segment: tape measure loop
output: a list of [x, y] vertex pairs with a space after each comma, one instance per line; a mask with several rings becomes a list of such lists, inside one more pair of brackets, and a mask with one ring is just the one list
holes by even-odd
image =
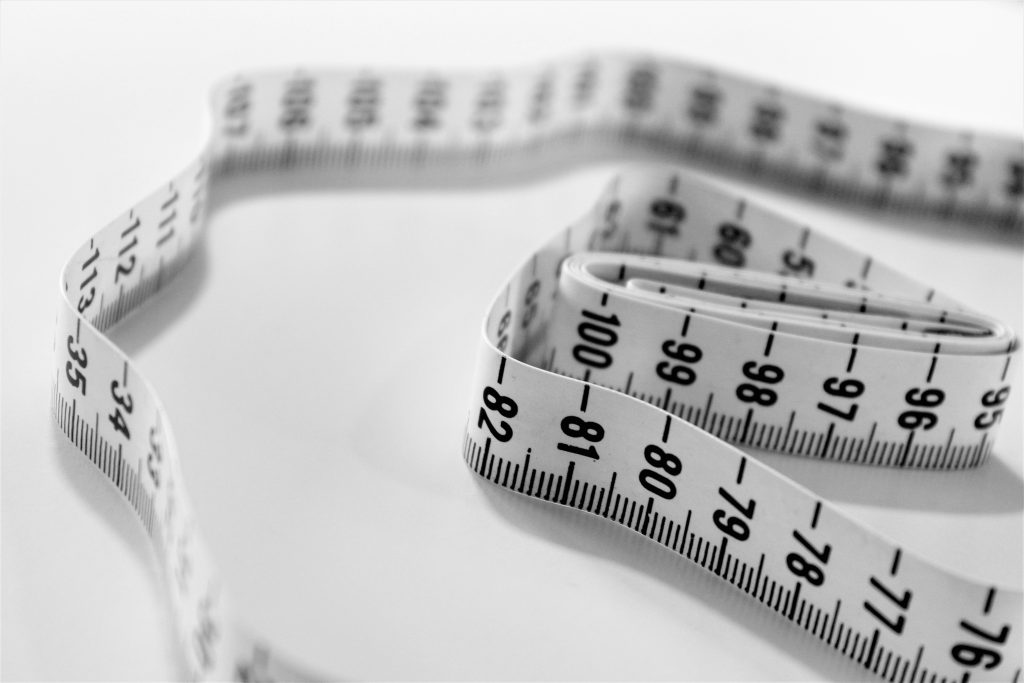
[[[1021, 592], [979, 584], [936, 567], [850, 520], [816, 496], [728, 443], [846, 463], [951, 470], [980, 465], [990, 453], [1011, 390], [1019, 344], [1012, 331], [866, 255], [674, 167], [633, 167], [618, 176], [583, 218], [545, 243], [513, 274], [487, 311], [462, 453], [474, 472], [504, 489], [610, 519], [695, 562], [887, 680], [1020, 678]], [[449, 77], [431, 72], [279, 72], [233, 77], [214, 91], [214, 132], [207, 149], [180, 173], [88, 240], [62, 271], [54, 351], [51, 405], [61, 431], [113, 482], [147, 530], [167, 578], [177, 628], [189, 670], [198, 679], [298, 674], [231, 624], [226, 599], [198, 531], [168, 419], [152, 387], [103, 333], [171, 280], [197, 247], [211, 199], [234, 178], [263, 177], [268, 188], [312, 170], [329, 169], [338, 185], [424, 177], [457, 184], [515, 167], [548, 166], [640, 148], [724, 166], [767, 180], [780, 179], [818, 194], [943, 216], [1021, 227], [1024, 151], [1021, 141], [905, 123], [656, 57], [594, 55], [516, 72]]]

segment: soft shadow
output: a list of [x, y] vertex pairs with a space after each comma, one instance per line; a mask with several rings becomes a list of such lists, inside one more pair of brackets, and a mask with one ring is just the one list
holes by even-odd
[[966, 514], [1010, 513], [1024, 511], [1024, 480], [997, 455], [991, 454], [984, 465], [973, 469], [946, 471], [876, 467], [828, 461], [743, 448], [765, 464], [829, 500], [896, 509]]
[[[531, 535], [584, 554], [619, 564], [650, 577], [709, 607], [729, 620], [735, 627], [771, 644], [812, 668], [823, 680], [860, 681], [865, 679], [865, 670], [850, 660], [835, 652], [812, 635], [685, 558], [626, 528], [593, 515], [529, 498], [523, 495], [509, 492], [473, 476], [474, 481], [493, 510], [509, 523]], [[680, 671], [686, 669], [686, 643], [680, 643], [679, 652]], [[679, 620], [687, 620], [687, 614], [679, 614]]]
[[[166, 575], [143, 527], [130, 506], [113, 483], [66, 437], [54, 419], [51, 423], [51, 447], [57, 454], [57, 464], [64, 478], [80, 500], [89, 501], [90, 507], [119, 540], [119, 544], [132, 559], [140, 565], [149, 568], [153, 585], [159, 588], [167, 614], [171, 613], [170, 599], [167, 590]], [[162, 646], [167, 652], [167, 660], [176, 663], [175, 679], [183, 680], [187, 677], [187, 669], [179, 647], [173, 619], [160, 619], [165, 635], [162, 639]]]
[[826, 196], [791, 182], [783, 175], [768, 172], [753, 174], [747, 164], [733, 165], [692, 158], [653, 146], [624, 148], [606, 144], [598, 144], [588, 149], [561, 148], [545, 151], [542, 161], [525, 154], [496, 165], [464, 159], [459, 163], [431, 165], [411, 163], [405, 166], [382, 168], [360, 168], [343, 165], [314, 168], [296, 167], [217, 176], [211, 196], [211, 212], [242, 199], [255, 196], [357, 190], [365, 192], [401, 190], [407, 192], [448, 190], [467, 193], [498, 187], [519, 187], [539, 184], [558, 176], [590, 165], [611, 164], [626, 166], [637, 163], [672, 165], [710, 175], [709, 179], [727, 183], [736, 181], [772, 191], [825, 209], [841, 211], [867, 221], [881, 224], [894, 231], [909, 231], [962, 243], [986, 241], [1018, 249], [1024, 248], [1024, 232], [1019, 225], [1002, 225], [896, 207], [877, 206], [852, 196]]
[[130, 358], [144, 349], [153, 339], [179, 319], [201, 293], [208, 276], [209, 260], [204, 240], [200, 237], [199, 242], [188, 260], [177, 274], [162, 287], [160, 291], [145, 301], [107, 332], [116, 345]]

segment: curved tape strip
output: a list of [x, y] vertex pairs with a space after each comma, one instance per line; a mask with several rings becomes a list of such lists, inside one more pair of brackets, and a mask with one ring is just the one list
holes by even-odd
[[[814, 457], [887, 466], [950, 468], [976, 466], [989, 455], [1019, 347], [1012, 332], [859, 253], [676, 169], [650, 168], [624, 172], [585, 217], [541, 246], [513, 275], [488, 310], [474, 396], [467, 417], [463, 456], [476, 473], [507, 489], [612, 519], [691, 559], [890, 681], [1020, 679], [1021, 593], [966, 581], [914, 557], [723, 441]], [[140, 517], [167, 572], [175, 617], [190, 671], [197, 678], [296, 676], [231, 625], [221, 587], [199, 536], [165, 413], [153, 389], [103, 332], [154, 293], [179, 269], [198, 240], [213, 179], [322, 166], [370, 178], [428, 173], [452, 180], [523, 164], [546, 165], [640, 147], [788, 182], [818, 193], [968, 220], [1021, 226], [1024, 165], [1021, 140], [952, 132], [898, 122], [708, 71], [657, 59], [597, 56], [514, 73], [439, 76], [431, 73], [291, 72], [235, 78], [215, 90], [215, 134], [198, 160], [83, 244], [63, 270], [54, 350], [53, 411], [64, 433], [112, 480]]]

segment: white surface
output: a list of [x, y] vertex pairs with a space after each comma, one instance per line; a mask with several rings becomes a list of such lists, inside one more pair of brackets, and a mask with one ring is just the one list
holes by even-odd
[[[620, 679], [861, 679], [864, 672], [708, 574], [617, 527], [496, 491], [463, 466], [458, 448], [481, 315], [506, 273], [543, 238], [583, 211], [615, 168], [570, 169], [529, 185], [462, 192], [389, 191], [265, 197], [231, 205], [213, 217], [201, 254], [168, 289], [118, 328], [114, 337], [140, 364], [168, 407], [201, 521], [242, 621], [313, 669], [348, 678]], [[69, 253], [123, 208], [165, 180], [200, 148], [207, 86], [223, 75], [259, 65], [513, 65], [599, 47], [650, 49], [933, 121], [1020, 133], [1024, 112], [1024, 11], [1020, 4], [778, 4], [531, 5], [19, 4], [5, 2], [0, 10], [3, 330], [2, 391], [2, 676], [20, 679], [164, 679], [180, 676], [160, 575], [127, 506], [56, 430], [48, 413], [48, 375], [58, 272]], [[765, 459], [920, 554], [986, 581], [1020, 587], [1022, 541], [1021, 400], [1017, 388], [992, 463], [967, 474], [904, 473], [765, 455]], [[1021, 238], [833, 209], [760, 190], [764, 199], [1022, 330]]]

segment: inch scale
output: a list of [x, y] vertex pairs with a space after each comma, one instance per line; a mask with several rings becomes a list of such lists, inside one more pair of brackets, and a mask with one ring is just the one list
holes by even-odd
[[[955, 577], [853, 522], [818, 497], [723, 441], [824, 459], [903, 467], [957, 468], [978, 466], [988, 457], [1010, 390], [1019, 345], [1012, 331], [869, 257], [677, 169], [649, 167], [624, 172], [581, 220], [557, 234], [524, 262], [493, 302], [485, 321], [476, 384], [466, 423], [462, 454], [470, 468], [500, 487], [611, 519], [696, 562], [890, 682], [1021, 679], [1021, 592]], [[648, 57], [595, 56], [501, 74], [326, 72], [270, 73], [233, 79], [216, 89], [214, 133], [206, 150], [175, 178], [103, 229], [78, 250], [64, 270], [54, 346], [53, 411], [62, 430], [115, 484], [142, 520], [167, 575], [175, 618], [190, 671], [196, 678], [294, 678], [302, 674], [236, 629], [186, 493], [168, 419], [153, 389], [103, 333], [154, 293], [180, 269], [200, 237], [210, 193], [225, 179], [327, 169], [372, 181], [443, 175], [447, 182], [519, 167], [530, 169], [640, 148], [726, 166], [830, 196], [1020, 229], [1024, 191], [1024, 145], [1018, 140], [911, 125], [728, 76]]]

